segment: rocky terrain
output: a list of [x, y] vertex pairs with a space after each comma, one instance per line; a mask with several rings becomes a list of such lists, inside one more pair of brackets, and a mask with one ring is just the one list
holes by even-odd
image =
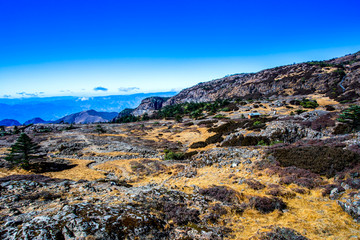
[[[14, 127], [6, 127], [0, 131], [0, 239], [285, 239], [358, 239], [360, 235], [360, 135], [357, 124], [360, 118], [357, 114], [353, 121], [342, 120], [352, 107], [359, 105], [357, 82], [359, 81], [357, 63], [358, 53], [323, 63], [307, 63], [287, 66], [252, 74], [237, 75], [195, 86], [168, 100], [154, 98], [143, 101], [138, 110], [152, 110], [152, 117], [144, 117], [145, 112], [139, 112], [140, 116], [133, 116], [130, 108], [117, 118], [128, 122], [93, 124], [43, 124], [24, 127], [15, 132]], [[6, 155], [20, 133], [24, 132], [40, 145], [46, 159], [32, 160], [29, 166], [23, 169], [5, 160]], [[227, 101], [218, 100], [216, 96], [230, 97]], [[261, 93], [261, 97], [247, 97], [256, 92]], [[184, 103], [186, 98], [201, 103]], [[336, 95], [332, 95], [329, 86], [334, 86]], [[306, 79], [301, 88], [303, 73]], [[343, 68], [345, 75], [336, 71]], [[310, 75], [305, 75], [304, 70], [311, 71]], [[277, 90], [281, 94], [273, 96]]]
[[265, 70], [255, 73], [237, 74], [207, 82], [185, 89], [175, 96], [169, 99], [164, 105], [169, 105], [187, 102], [201, 102], [214, 101], [218, 99], [249, 98], [255, 99], [261, 97], [299, 95], [313, 93], [325, 94], [330, 97], [339, 101], [346, 100], [359, 97], [360, 71], [360, 52], [327, 61], [317, 62], [310, 62], [283, 66]]

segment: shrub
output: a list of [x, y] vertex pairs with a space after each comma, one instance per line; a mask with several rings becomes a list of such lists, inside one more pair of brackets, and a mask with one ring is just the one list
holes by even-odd
[[294, 166], [290, 167], [285, 167], [273, 166], [268, 168], [268, 173], [272, 175], [273, 174], [278, 174], [280, 178], [280, 182], [278, 183], [285, 184], [292, 184], [292, 183], [311, 189], [318, 186], [323, 182], [321, 178], [318, 174], [312, 173], [311, 171], [295, 167]]
[[182, 119], [181, 114], [180, 116], [179, 114], [175, 116], [175, 121], [179, 123], [183, 121], [183, 117]]
[[219, 133], [224, 134], [222, 135], [228, 134], [232, 132], [238, 128], [243, 128], [243, 127], [248, 125], [251, 121], [249, 120], [241, 120], [241, 121], [234, 122], [236, 121], [231, 121], [217, 127], [209, 129], [208, 131], [211, 132]]
[[336, 110], [333, 106], [329, 105], [327, 105], [325, 107], [327, 112], [328, 111], [332, 111]]
[[209, 137], [204, 141], [208, 144], [212, 144], [220, 142], [224, 141], [223, 140], [222, 134], [218, 133], [210, 137]]
[[245, 183], [251, 188], [255, 190], [259, 190], [265, 188], [265, 185], [254, 179], [247, 179], [243, 182]]
[[253, 126], [256, 126], [261, 124], [263, 123], [259, 121], [255, 121], [253, 124]]
[[199, 216], [200, 214], [198, 210], [194, 209], [190, 209], [181, 204], [177, 204], [170, 202], [165, 202], [163, 209], [164, 214], [166, 219], [172, 219], [176, 224], [181, 225], [185, 225], [189, 223], [197, 223], [200, 221]]
[[219, 119], [223, 119], [227, 118], [227, 117], [221, 114], [218, 114], [214, 116], [214, 118]]
[[302, 113], [307, 112], [307, 110], [299, 109], [295, 110], [295, 112], [299, 115]]
[[164, 159], [167, 160], [181, 160], [185, 159], [185, 154], [181, 152], [175, 152], [165, 149], [164, 151], [165, 155]]
[[199, 192], [200, 194], [208, 196], [222, 202], [229, 203], [239, 203], [242, 197], [239, 193], [232, 189], [228, 188], [224, 186], [215, 186], [213, 187], [212, 187], [204, 189], [200, 189]]
[[210, 208], [210, 212], [211, 211], [208, 215], [204, 216], [204, 218], [203, 219], [212, 223], [217, 223], [218, 219], [223, 215], [227, 214], [227, 210], [219, 204], [218, 203], [216, 204]]
[[256, 239], [263, 240], [309, 240], [309, 239], [301, 235], [301, 234], [294, 230], [289, 228], [274, 226], [275, 227], [271, 227], [271, 231], [269, 231], [263, 232], [258, 234], [258, 238]]
[[259, 142], [264, 144], [265, 145], [269, 145], [270, 143], [270, 139], [264, 136], [247, 136], [239, 135], [241, 136], [236, 136], [226, 141], [221, 145], [222, 147], [229, 146], [254, 146], [258, 145]]
[[311, 127], [313, 130], [320, 131], [323, 129], [325, 129], [327, 127], [331, 127], [335, 126], [335, 122], [332, 118], [331, 120], [332, 114], [326, 114], [321, 116], [312, 122], [311, 123]]
[[194, 148], [192, 149], [197, 148], [202, 148], [207, 146], [207, 143], [203, 141], [198, 141], [200, 142], [195, 142], [189, 146], [191, 147], [189, 148]]
[[303, 99], [300, 103], [301, 106], [305, 108], [312, 108], [314, 109], [318, 107], [319, 105], [316, 100]]
[[342, 124], [340, 123], [339, 125], [338, 123], [334, 129], [333, 134], [336, 135], [340, 135], [350, 133], [352, 129], [352, 127], [347, 124]]
[[250, 206], [254, 208], [262, 213], [268, 213], [272, 212], [277, 209], [279, 210], [283, 210], [288, 206], [279, 198], [275, 197], [269, 198], [270, 197], [265, 197], [255, 196], [250, 199]]
[[353, 166], [360, 162], [360, 156], [357, 154], [348, 150], [345, 150], [340, 147], [318, 146], [305, 146], [301, 147], [289, 147], [274, 149], [274, 155], [275, 159], [279, 162], [281, 166], [286, 167], [295, 166], [299, 168], [310, 170], [311, 172], [315, 173], [329, 177], [333, 177], [336, 173], [341, 171], [347, 167]]
[[96, 126], [95, 130], [98, 134], [105, 133], [106, 132], [104, 128], [103, 130], [103, 127], [99, 124], [97, 125]]

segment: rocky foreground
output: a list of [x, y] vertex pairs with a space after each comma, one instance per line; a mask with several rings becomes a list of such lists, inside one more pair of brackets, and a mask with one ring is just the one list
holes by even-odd
[[[305, 109], [294, 101], [295, 97], [285, 97], [280, 100], [271, 100], [231, 102], [237, 106], [214, 115], [206, 113], [199, 119], [183, 118], [181, 122], [170, 120], [152, 120], [123, 124], [101, 124], [101, 130], [95, 125], [42, 124], [30, 126], [23, 130], [40, 145], [47, 157], [45, 161], [32, 163], [31, 169], [26, 170], [15, 168], [1, 159], [0, 180], [0, 239], [259, 239], [357, 239], [360, 234], [360, 147], [359, 132], [349, 132], [346, 126], [336, 120], [343, 109], [347, 108], [349, 104], [341, 104], [321, 95], [310, 96], [320, 104], [314, 109]], [[8, 134], [0, 138], [0, 151], [4, 155], [19, 134]], [[260, 118], [252, 119], [242, 118], [255, 110], [261, 114]]]

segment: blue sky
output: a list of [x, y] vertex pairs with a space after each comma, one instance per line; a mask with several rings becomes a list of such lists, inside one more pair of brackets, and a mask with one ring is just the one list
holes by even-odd
[[355, 52], [360, 50], [360, 2], [356, 0], [330, 1], [278, 1], [274, 0], [234, 1], [230, 0], [214, 1], [175, 0], [169, 1], [135, 1], [82, 0], [42, 1], [0, 0], [0, 97], [60, 96], [64, 95], [89, 96], [177, 90], [229, 74], [243, 72], [254, 72], [266, 68], [297, 62], [326, 59]]

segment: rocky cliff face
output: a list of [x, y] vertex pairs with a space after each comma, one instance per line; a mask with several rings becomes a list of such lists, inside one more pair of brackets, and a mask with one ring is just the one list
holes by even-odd
[[136, 116], [140, 116], [146, 113], [150, 115], [155, 111], [161, 109], [163, 105], [164, 101], [165, 102], [170, 98], [164, 97], [152, 97], [142, 100], [142, 101], [140, 105], [132, 112], [132, 115]]
[[257, 73], [243, 74], [238, 74], [199, 84], [190, 88], [184, 89], [178, 94], [167, 101], [163, 106], [189, 102], [196, 102], [215, 101], [216, 99], [247, 98], [252, 98], [267, 97], [283, 95], [298, 95], [314, 93], [322, 93], [338, 100], [345, 100], [349, 98], [358, 98], [360, 95], [360, 52], [343, 57], [321, 62], [312, 62], [296, 64], [278, 67], [261, 71]]

